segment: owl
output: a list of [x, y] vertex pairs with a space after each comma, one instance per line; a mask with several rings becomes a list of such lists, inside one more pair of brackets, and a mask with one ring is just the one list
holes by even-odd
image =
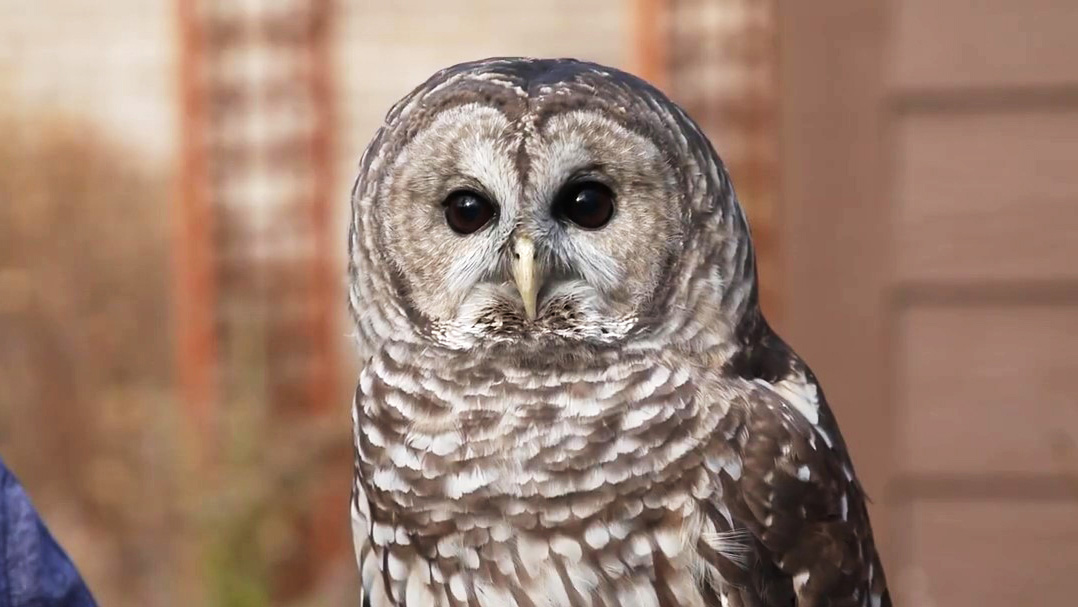
[[809, 368], [771, 329], [760, 312], [752, 240], [728, 174], [709, 142], [684, 111], [642, 80], [614, 69], [582, 61], [497, 58], [453, 66], [437, 73], [394, 106], [363, 156], [352, 196], [349, 302], [364, 363], [354, 398], [354, 478], [351, 514], [364, 606], [572, 607], [883, 606], [891, 603], [869, 523], [865, 496], [823, 392]]

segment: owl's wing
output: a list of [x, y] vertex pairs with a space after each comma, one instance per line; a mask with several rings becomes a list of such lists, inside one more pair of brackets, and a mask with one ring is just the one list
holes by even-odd
[[[722, 486], [720, 495], [704, 506], [717, 535], [704, 536], [699, 543], [701, 556], [720, 572], [727, 584], [709, 589], [717, 604], [735, 606], [812, 606], [889, 607], [891, 603], [870, 527], [864, 493], [857, 480], [837, 425], [810, 370], [797, 360], [781, 378], [731, 378], [734, 397], [724, 435], [728, 437], [726, 463], [715, 471], [715, 482]], [[714, 538], [741, 539], [746, 545], [741, 552], [724, 550]]]

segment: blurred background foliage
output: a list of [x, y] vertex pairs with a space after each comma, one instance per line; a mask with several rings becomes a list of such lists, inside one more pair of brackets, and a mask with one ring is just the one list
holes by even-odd
[[8, 97], [0, 124], [4, 135], [0, 155], [0, 283], [0, 440], [6, 460], [28, 481], [37, 500], [47, 504], [50, 518], [78, 553], [79, 545], [92, 546], [95, 558], [81, 564], [96, 577], [122, 577], [134, 587], [154, 586], [163, 568], [149, 567], [163, 546], [174, 545], [180, 530], [176, 525], [183, 435], [174, 431], [181, 425], [172, 389], [169, 319], [169, 272], [168, 216], [169, 176], [131, 161], [138, 156], [85, 120], [73, 116], [18, 107]]
[[[174, 377], [171, 310], [171, 175], [139, 161], [139, 154], [83, 119], [54, 112], [40, 113], [1, 100], [0, 150], [0, 298], [0, 452], [30, 488], [34, 498], [104, 604], [137, 606], [202, 604], [235, 607], [268, 605], [284, 595], [286, 604], [347, 604], [343, 596], [352, 586], [351, 562], [344, 558], [316, 581], [291, 579], [286, 571], [308, 556], [296, 550], [305, 528], [297, 523], [325, 483], [347, 484], [347, 477], [323, 472], [331, 462], [350, 462], [347, 426], [338, 418], [275, 420], [266, 408], [257, 356], [239, 351], [250, 391], [225, 403], [210, 466], [200, 460], [196, 438], [178, 400]], [[237, 342], [255, 350], [260, 340], [254, 329]], [[340, 531], [345, 531], [346, 505], [340, 504]]]

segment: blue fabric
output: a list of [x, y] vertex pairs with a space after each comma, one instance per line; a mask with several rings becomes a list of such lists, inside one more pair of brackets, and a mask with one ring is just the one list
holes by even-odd
[[94, 599], [72, 563], [48, 531], [19, 482], [0, 459], [0, 607], [97, 607]]

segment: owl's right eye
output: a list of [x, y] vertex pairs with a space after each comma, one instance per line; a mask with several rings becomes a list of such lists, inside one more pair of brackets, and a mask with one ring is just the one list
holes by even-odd
[[479, 230], [489, 223], [495, 213], [494, 205], [488, 200], [476, 192], [465, 190], [459, 190], [451, 193], [443, 203], [447, 225], [456, 232], [463, 235], [471, 234]]

